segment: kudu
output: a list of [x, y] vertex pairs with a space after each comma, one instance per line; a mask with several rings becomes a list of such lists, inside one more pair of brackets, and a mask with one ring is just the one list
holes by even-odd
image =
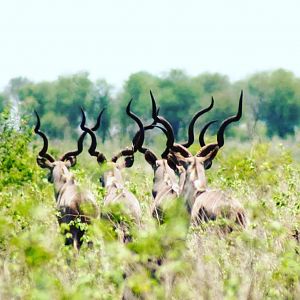
[[[199, 111], [193, 116], [188, 128], [188, 142], [181, 144], [174, 144], [174, 136], [172, 126], [163, 118], [158, 115], [159, 110], [157, 108], [155, 98], [150, 90], [150, 94], [152, 103], [152, 117], [154, 121], [152, 124], [144, 127], [144, 131], [158, 127], [166, 134], [167, 130], [172, 131], [172, 137], [167, 139], [166, 148], [160, 158], [151, 150], [143, 147], [144, 135], [140, 138], [138, 151], [144, 154], [145, 159], [153, 169], [154, 173], [152, 192], [154, 200], [150, 209], [151, 215], [160, 222], [163, 222], [165, 208], [169, 205], [168, 204], [180, 195], [181, 185], [178, 179], [178, 172], [179, 168], [170, 168], [170, 167], [166, 159], [170, 147], [186, 156], [192, 156], [185, 148], [193, 144], [194, 138], [194, 124], [200, 116], [212, 109], [214, 102], [213, 97], [210, 105], [206, 108]], [[154, 124], [160, 123], [168, 129]], [[139, 136], [139, 132], [135, 136], [136, 140]], [[177, 174], [173, 171], [177, 171]]]
[[[101, 184], [106, 190], [106, 194], [104, 198], [104, 207], [108, 209], [113, 206], [121, 206], [121, 213], [133, 220], [136, 225], [140, 227], [141, 219], [141, 209], [140, 204], [134, 194], [127, 190], [124, 184], [121, 172], [123, 168], [128, 168], [133, 165], [135, 148], [139, 146], [139, 141], [143, 139], [144, 132], [142, 123], [139, 123], [136, 116], [130, 110], [131, 100], [128, 105], [126, 111], [138, 123], [140, 132], [140, 137], [132, 147], [122, 150], [108, 162], [104, 154], [96, 150], [97, 146], [97, 140], [94, 131], [89, 128], [85, 125], [86, 118], [83, 109], [82, 112], [83, 121], [80, 128], [91, 136], [91, 144], [89, 150], [88, 149], [90, 155], [96, 157], [99, 165], [106, 163], [105, 170], [100, 179]], [[121, 221], [119, 229], [119, 240], [125, 243], [131, 240], [131, 236], [128, 232], [128, 224]], [[120, 163], [117, 162], [120, 157], [125, 157], [125, 163]], [[110, 219], [109, 213], [105, 214], [102, 214], [102, 217]]]
[[[245, 212], [241, 204], [236, 200], [229, 197], [223, 192], [219, 190], [212, 190], [208, 188], [205, 175], [205, 169], [209, 168], [218, 151], [224, 144], [224, 132], [227, 126], [233, 122], [239, 121], [242, 115], [242, 108], [243, 92], [241, 92], [239, 103], [238, 111], [236, 115], [228, 118], [222, 122], [217, 134], [217, 143], [205, 145], [203, 138], [203, 130], [200, 136], [200, 140], [203, 147], [195, 156], [185, 157], [175, 149], [169, 148], [168, 161], [171, 166], [181, 166], [185, 169], [181, 174], [181, 179], [183, 183], [181, 194], [187, 205], [188, 210], [191, 215], [192, 222], [198, 224], [222, 217], [235, 223], [245, 228], [247, 222]], [[231, 231], [233, 227], [229, 225], [225, 227], [225, 231]], [[172, 131], [166, 130], [172, 141]], [[211, 122], [204, 128], [206, 129], [212, 122]]]
[[70, 233], [72, 237], [66, 237], [65, 244], [68, 245], [72, 245], [75, 249], [79, 250], [82, 244], [82, 240], [85, 230], [76, 225], [78, 219], [83, 223], [89, 224], [93, 218], [99, 217], [99, 209], [93, 195], [90, 191], [82, 191], [75, 181], [74, 175], [68, 170], [76, 164], [76, 157], [83, 151], [83, 142], [86, 132], [82, 133], [77, 143], [77, 150], [65, 153], [60, 159], [56, 159], [48, 153], [48, 141], [47, 137], [40, 129], [40, 118], [36, 110], [37, 123], [34, 130], [43, 140], [44, 144], [37, 157], [37, 162], [40, 167], [49, 169], [48, 181], [53, 183], [56, 201], [56, 206], [59, 213], [58, 220], [59, 224], [69, 224], [69, 230], [66, 230], [65, 233]]

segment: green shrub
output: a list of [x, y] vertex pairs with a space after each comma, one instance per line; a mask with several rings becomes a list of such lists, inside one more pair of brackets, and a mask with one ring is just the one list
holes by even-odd
[[[23, 124], [17, 129], [10, 126], [7, 116], [1, 114], [0, 153], [0, 299], [120, 299], [124, 292], [149, 299], [297, 299], [300, 289], [300, 249], [293, 235], [300, 227], [299, 183], [300, 167], [285, 148], [280, 145], [260, 144], [237, 146], [234, 142], [228, 143], [220, 151], [211, 169], [206, 172], [211, 187], [220, 188], [241, 201], [246, 209], [250, 224], [245, 231], [236, 231], [226, 236], [221, 236], [214, 231], [214, 224], [208, 224], [205, 229], [189, 227], [189, 219], [182, 200], [175, 201], [167, 211], [165, 224], [159, 225], [149, 215], [152, 175], [151, 169], [145, 169], [145, 161], [138, 156], [132, 170], [123, 171], [131, 180], [125, 183], [140, 199], [143, 210], [142, 228], [137, 228], [129, 221], [134, 239], [124, 246], [117, 241], [115, 228], [105, 220], [97, 220], [89, 227], [86, 239], [93, 240], [93, 248], [89, 249], [85, 242], [79, 254], [64, 245], [64, 241], [57, 223], [53, 189], [46, 179], [47, 171], [39, 169], [35, 160], [38, 150], [34, 147], [32, 130]], [[94, 191], [101, 207], [105, 190], [100, 188], [98, 179], [101, 171], [96, 162], [84, 154], [79, 159], [78, 165], [73, 171], [78, 182]], [[116, 214], [117, 220], [123, 220], [123, 216]]]

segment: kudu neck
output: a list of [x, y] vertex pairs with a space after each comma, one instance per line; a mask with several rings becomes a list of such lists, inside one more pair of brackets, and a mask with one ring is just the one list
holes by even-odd
[[123, 185], [123, 181], [121, 173], [121, 171], [117, 166], [115, 163], [113, 167], [111, 170], [107, 171], [105, 175], [103, 176], [107, 177], [105, 179], [105, 188], [110, 188], [114, 187], [118, 188], [119, 185]]
[[195, 159], [191, 162], [186, 171], [186, 174], [183, 174], [184, 178], [184, 182], [182, 183], [183, 187], [183, 194], [185, 198], [188, 202], [190, 209], [192, 208], [196, 198], [199, 194], [203, 193], [207, 188], [207, 182], [206, 180], [204, 167], [202, 162], [199, 158], [195, 157], [193, 158]]
[[53, 170], [52, 177], [53, 175], [53, 182], [56, 198], [60, 195], [65, 188], [71, 186], [75, 184], [74, 176], [65, 166], [61, 167], [62, 166], [56, 166]]
[[167, 160], [161, 159], [163, 160], [158, 160], [156, 163], [157, 167], [154, 171], [154, 184], [152, 189], [152, 193], [155, 199], [157, 194], [159, 194], [162, 190], [164, 191], [175, 192], [178, 196], [180, 192], [180, 188], [178, 184], [178, 177], [173, 170], [169, 166], [167, 162]]

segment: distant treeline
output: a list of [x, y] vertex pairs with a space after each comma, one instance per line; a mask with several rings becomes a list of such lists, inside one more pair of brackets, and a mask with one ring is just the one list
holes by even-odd
[[270, 72], [259, 72], [243, 80], [233, 83], [229, 81], [228, 77], [220, 74], [205, 73], [194, 77], [189, 76], [180, 70], [173, 70], [162, 76], [158, 76], [143, 72], [132, 74], [124, 84], [122, 91], [113, 94], [113, 87], [105, 80], [90, 81], [88, 73], [83, 72], [68, 76], [62, 76], [51, 82], [46, 81], [36, 83], [21, 77], [12, 79], [6, 88], [0, 95], [0, 111], [7, 110], [17, 107], [20, 114], [28, 119], [30, 124], [34, 124], [33, 110], [36, 109], [42, 117], [42, 125], [49, 136], [61, 139], [65, 137], [77, 136], [77, 129], [81, 118], [79, 109], [80, 105], [87, 111], [91, 124], [95, 120], [97, 115], [102, 108], [107, 107], [99, 133], [103, 140], [107, 139], [116, 134], [124, 135], [133, 128], [134, 124], [126, 115], [125, 108], [129, 100], [133, 97], [134, 101], [132, 108], [145, 122], [151, 120], [151, 103], [149, 93], [150, 88], [155, 96], [160, 108], [160, 113], [166, 117], [172, 124], [178, 140], [186, 140], [186, 128], [191, 118], [196, 111], [209, 105], [212, 95], [215, 100], [215, 107], [196, 124], [196, 131], [208, 120], [222, 120], [236, 112], [240, 91], [244, 90], [244, 114], [239, 126], [234, 126], [230, 129], [229, 134], [238, 136], [243, 139], [247, 139], [257, 135], [270, 137], [277, 135], [282, 138], [294, 134], [296, 129], [300, 124], [300, 79], [291, 72], [281, 69]]

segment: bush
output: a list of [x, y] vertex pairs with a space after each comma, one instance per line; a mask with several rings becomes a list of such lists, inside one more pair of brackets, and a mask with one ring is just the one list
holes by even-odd
[[[211, 187], [221, 188], [244, 203], [250, 222], [248, 228], [242, 232], [237, 231], [221, 237], [213, 232], [213, 223], [206, 230], [188, 227], [188, 219], [183, 203], [180, 199], [168, 211], [165, 224], [158, 226], [147, 213], [152, 200], [150, 196], [152, 173], [146, 173], [144, 160], [133, 167], [131, 181], [126, 183], [141, 201], [144, 214], [142, 228], [132, 228], [134, 240], [125, 246], [117, 241], [114, 228], [104, 220], [97, 220], [88, 228], [88, 237], [95, 243], [92, 250], [84, 243], [79, 255], [65, 245], [56, 220], [55, 203], [52, 186], [45, 179], [46, 171], [39, 169], [35, 161], [37, 150], [32, 142], [32, 130], [23, 123], [18, 130], [10, 126], [7, 115], [1, 114], [0, 175], [0, 299], [120, 299], [124, 293], [151, 299], [290, 299], [295, 299], [299, 294], [300, 270], [299, 245], [292, 236], [295, 231], [300, 229], [299, 183], [300, 165], [294, 162], [290, 153], [280, 145], [276, 146], [267, 144], [239, 145], [227, 143], [218, 155], [207, 175]], [[78, 167], [73, 171], [77, 180], [82, 184], [86, 184], [97, 194], [100, 206], [103, 199], [103, 189], [99, 188], [97, 163], [93, 160], [86, 159], [83, 153], [83, 162], [80, 158]]]

